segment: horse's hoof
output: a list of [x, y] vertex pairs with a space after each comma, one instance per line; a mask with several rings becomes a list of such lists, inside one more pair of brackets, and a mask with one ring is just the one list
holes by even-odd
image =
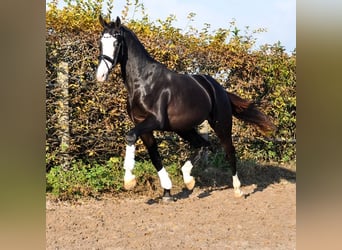
[[132, 190], [136, 185], [136, 180], [134, 176], [133, 178], [129, 180], [125, 180], [124, 183], [124, 188], [127, 190]]
[[176, 197], [168, 196], [163, 196], [161, 201], [164, 203], [168, 203], [176, 201], [178, 199]]
[[240, 189], [236, 189], [235, 191], [234, 189], [234, 194], [236, 198], [240, 198], [244, 196], [244, 194]]
[[193, 176], [191, 176], [191, 177], [185, 184], [188, 190], [193, 190], [193, 189], [195, 185], [195, 180]]

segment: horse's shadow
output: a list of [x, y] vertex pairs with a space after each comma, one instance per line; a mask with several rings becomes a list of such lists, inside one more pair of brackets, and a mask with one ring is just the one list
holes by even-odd
[[[259, 164], [247, 161], [241, 161], [238, 166], [238, 173], [241, 183], [242, 188], [252, 185], [253, 189], [251, 192], [245, 193], [244, 198], [247, 198], [257, 192], [261, 192], [269, 186], [273, 184], [281, 183], [282, 181], [286, 181], [290, 183], [296, 183], [296, 174], [295, 170], [277, 165], [278, 164]], [[213, 191], [219, 191], [233, 188], [232, 181], [232, 176], [229, 169], [221, 167], [199, 167], [198, 168], [194, 167], [193, 174], [196, 180], [196, 187], [202, 191], [198, 194], [196, 193], [197, 198], [201, 199], [209, 197]], [[194, 191], [184, 188], [180, 191], [172, 196], [177, 200], [187, 199], [194, 194]], [[161, 202], [161, 197], [148, 200], [146, 203], [150, 205]]]
[[[259, 164], [247, 161], [241, 161], [238, 166], [238, 172], [242, 188], [248, 186], [252, 186], [254, 190], [244, 195], [245, 199], [257, 192], [261, 192], [272, 184], [281, 183], [282, 181], [286, 181], [290, 183], [296, 183], [296, 174], [295, 170], [275, 164]], [[196, 196], [201, 199], [210, 196], [213, 191], [223, 190], [233, 188], [232, 181], [232, 176], [230, 170], [210, 167], [211, 168], [194, 170], [194, 175], [196, 179], [196, 186], [201, 188], [202, 192]], [[183, 188], [183, 190], [174, 195], [178, 199], [187, 199], [193, 192]]]

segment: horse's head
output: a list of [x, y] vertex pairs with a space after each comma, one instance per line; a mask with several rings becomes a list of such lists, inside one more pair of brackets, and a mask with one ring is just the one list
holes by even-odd
[[122, 49], [122, 44], [123, 38], [121, 26], [121, 21], [118, 16], [115, 22], [106, 22], [100, 14], [99, 20], [103, 28], [102, 34], [100, 40], [100, 49], [99, 64], [97, 69], [96, 74], [97, 81], [102, 82], [106, 80], [111, 70], [120, 60], [120, 52]]

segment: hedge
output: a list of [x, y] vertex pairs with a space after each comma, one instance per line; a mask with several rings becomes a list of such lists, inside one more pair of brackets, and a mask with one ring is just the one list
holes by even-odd
[[[273, 138], [264, 138], [252, 127], [234, 119], [233, 132], [239, 158], [272, 161], [295, 161], [296, 123], [296, 51], [288, 54], [280, 43], [270, 45], [266, 44], [257, 49], [253, 48], [255, 42], [254, 33], [264, 30], [249, 31], [247, 27], [243, 34], [237, 28], [234, 20], [228, 26], [209, 33], [209, 24], [205, 25], [202, 30], [197, 30], [192, 27], [185, 31], [173, 27], [175, 16], [170, 16], [164, 20], [152, 22], [144, 11], [143, 5], [136, 0], [134, 8], [143, 13], [143, 17], [137, 20], [127, 18], [128, 9], [133, 6], [128, 4], [122, 11], [122, 17], [124, 24], [134, 31], [149, 52], [154, 58], [172, 69], [182, 73], [200, 73], [212, 75], [228, 90], [248, 99], [254, 100], [261, 110], [270, 116], [277, 127], [277, 132]], [[57, 1], [49, 2], [46, 14], [46, 169], [60, 165], [62, 155], [67, 154], [71, 161], [98, 162], [105, 162], [112, 157], [123, 157], [125, 145], [125, 135], [133, 125], [129, 119], [126, 110], [126, 100], [127, 94], [121, 78], [119, 66], [114, 69], [107, 82], [99, 84], [95, 81], [95, 72], [98, 61], [101, 26], [98, 21], [103, 5], [107, 6], [108, 18], [113, 11], [113, 1], [106, 2], [91, 0], [64, 1], [64, 8], [57, 8]], [[57, 80], [58, 65], [62, 62], [68, 63], [68, 104], [70, 141], [66, 148], [61, 146], [60, 126], [61, 87]], [[183, 162], [188, 156], [188, 146], [176, 134], [155, 132], [164, 161]], [[145, 149], [140, 140], [137, 142], [138, 159], [148, 159]], [[210, 131], [209, 138], [214, 145], [219, 146], [215, 137]], [[193, 21], [195, 13], [189, 13], [189, 23]]]

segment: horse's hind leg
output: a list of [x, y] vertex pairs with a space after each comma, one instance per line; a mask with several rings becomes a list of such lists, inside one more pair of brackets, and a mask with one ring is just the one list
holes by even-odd
[[235, 148], [233, 144], [231, 134], [232, 123], [231, 121], [229, 121], [224, 122], [217, 122], [211, 126], [214, 130], [224, 148], [226, 155], [226, 159], [228, 162], [231, 169], [232, 173], [234, 192], [236, 197], [242, 197], [243, 193], [240, 189], [241, 184], [239, 179], [238, 177], [236, 165], [236, 155]]
[[[195, 129], [185, 132], [178, 132], [179, 135], [184, 139], [189, 142], [191, 146], [197, 149], [210, 146], [209, 142], [205, 140], [202, 136], [199, 135]], [[193, 176], [191, 176], [191, 171], [193, 167], [191, 160], [187, 160], [181, 169], [183, 174], [183, 180], [188, 190], [192, 190], [194, 188], [195, 184], [195, 180]], [[199, 157], [197, 156], [192, 160], [196, 161], [196, 157], [197, 159]]]

